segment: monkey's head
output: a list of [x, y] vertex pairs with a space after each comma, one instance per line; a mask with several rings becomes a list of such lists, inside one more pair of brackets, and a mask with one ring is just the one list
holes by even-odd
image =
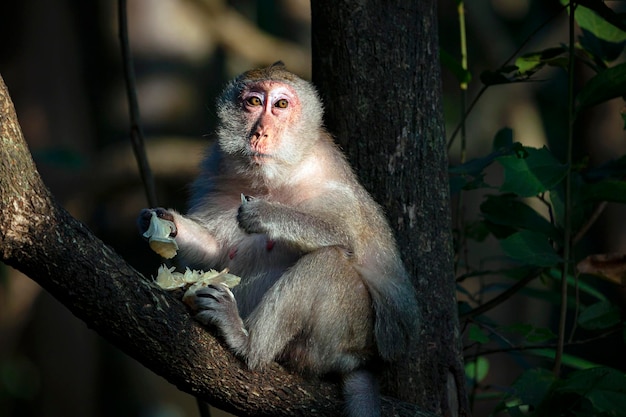
[[261, 167], [266, 170], [297, 164], [318, 139], [322, 123], [322, 104], [315, 89], [310, 83], [287, 71], [282, 61], [268, 67], [247, 71], [229, 83], [216, 103], [220, 122], [217, 131], [221, 148], [227, 154], [252, 167]]

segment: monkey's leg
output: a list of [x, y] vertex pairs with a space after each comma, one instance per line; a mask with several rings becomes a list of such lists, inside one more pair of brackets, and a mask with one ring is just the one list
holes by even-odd
[[344, 249], [337, 247], [326, 247], [310, 253], [299, 259], [268, 291], [259, 305], [245, 322], [249, 333], [248, 362], [251, 367], [260, 366], [276, 359], [297, 370], [321, 374], [332, 372], [346, 373], [356, 368], [373, 355], [373, 316], [369, 294]]
[[342, 374], [347, 416], [353, 417], [375, 417], [380, 415], [380, 401], [377, 382], [371, 373], [362, 368], [375, 353], [373, 333], [373, 315], [370, 296], [345, 251], [337, 247], [327, 247], [304, 256], [280, 278], [276, 284], [270, 288], [260, 304], [246, 321], [247, 332], [238, 314], [236, 303], [229, 290], [222, 286], [210, 286], [200, 290], [188, 300], [198, 311], [196, 318], [205, 324], [211, 323], [218, 326], [230, 348], [247, 362], [252, 369], [261, 367], [276, 359], [296, 370], [317, 374], [333, 372]]
[[206, 325], [211, 324], [217, 326], [230, 348], [247, 362], [251, 369], [259, 368], [277, 359], [298, 370], [321, 374], [332, 372], [346, 373], [356, 368], [373, 354], [373, 324], [371, 302], [368, 292], [343, 249], [329, 246], [304, 256], [294, 265], [270, 288], [244, 325], [237, 311], [237, 305], [231, 292], [224, 285], [211, 285], [185, 297], [185, 302], [196, 311], [196, 319]]
[[327, 247], [304, 256], [269, 290], [262, 302], [247, 322], [249, 333], [248, 364], [265, 363], [276, 358], [294, 369], [317, 374], [342, 373], [346, 415], [350, 417], [380, 417], [380, 398], [378, 384], [373, 374], [364, 368], [375, 353], [373, 330], [373, 313], [370, 295], [343, 248]]

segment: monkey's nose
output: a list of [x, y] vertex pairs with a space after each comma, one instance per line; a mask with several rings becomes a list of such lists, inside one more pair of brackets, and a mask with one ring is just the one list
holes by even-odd
[[250, 145], [253, 150], [259, 153], [266, 153], [268, 146], [270, 146], [271, 139], [268, 131], [256, 131], [252, 136], [250, 140]]
[[268, 130], [262, 128], [258, 128], [253, 134], [251, 138], [252, 143], [257, 143], [261, 141], [267, 140], [269, 136], [269, 134]]

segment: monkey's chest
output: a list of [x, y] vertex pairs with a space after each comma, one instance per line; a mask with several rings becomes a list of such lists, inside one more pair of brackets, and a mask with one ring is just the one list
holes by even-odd
[[270, 273], [280, 275], [300, 258], [302, 254], [284, 242], [271, 240], [266, 235], [260, 234], [250, 234], [230, 245], [226, 249], [226, 266], [233, 273], [243, 277]]
[[268, 240], [265, 235], [256, 234], [250, 235], [228, 248], [226, 266], [230, 272], [241, 277], [241, 283], [232, 289], [237, 301], [240, 316], [245, 319], [254, 309], [262, 299], [264, 295], [285, 272], [289, 268], [295, 264], [302, 254], [287, 245], [283, 242]]

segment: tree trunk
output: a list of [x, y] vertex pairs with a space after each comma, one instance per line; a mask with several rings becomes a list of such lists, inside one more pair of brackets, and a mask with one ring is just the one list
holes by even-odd
[[385, 376], [385, 389], [404, 400], [414, 402], [439, 415], [468, 415], [457, 315], [453, 272], [446, 145], [443, 124], [436, 19], [436, 0], [413, 1], [399, 0], [381, 2], [356, 0], [318, 0], [312, 2], [313, 79], [320, 90], [326, 109], [326, 125], [347, 154], [363, 183], [385, 210], [397, 237], [406, 266], [414, 278], [422, 315], [418, 349], [410, 354], [410, 359]]

